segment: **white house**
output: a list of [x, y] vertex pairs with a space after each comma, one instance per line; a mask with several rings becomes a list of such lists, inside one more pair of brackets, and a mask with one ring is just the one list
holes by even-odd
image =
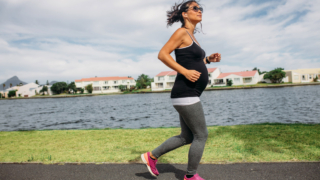
[[225, 73], [221, 73], [214, 81], [214, 86], [226, 86], [227, 81], [231, 80], [233, 81], [233, 85], [250, 85], [257, 84], [259, 81], [259, 75], [258, 71], [246, 71], [242, 72], [237, 72]]
[[15, 89], [17, 90], [16, 95], [18, 97], [20, 93], [21, 98], [22, 97], [31, 97], [36, 95], [36, 90], [38, 94], [39, 92], [39, 91], [44, 87], [35, 83], [30, 83], [28, 84], [21, 86], [17, 86], [7, 89], [7, 91], [9, 91]]
[[85, 93], [86, 91], [86, 86], [90, 84], [94, 85], [93, 86], [93, 92], [91, 93], [113, 93], [120, 92], [119, 86], [122, 85], [129, 89], [130, 88], [137, 85], [134, 79], [135, 78], [127, 77], [120, 77], [116, 76], [118, 77], [102, 77], [84, 78], [79, 80], [75, 80], [76, 87], [79, 91], [81, 87], [82, 88], [85, 89]]
[[[154, 82], [152, 82], [151, 86], [151, 90], [154, 91], [171, 90], [173, 87], [177, 74], [177, 72], [175, 71], [163, 71], [154, 77]], [[208, 68], [208, 77], [209, 75], [208, 86], [209, 86], [213, 83], [215, 78], [219, 76], [220, 72], [220, 69], [216, 68]]]

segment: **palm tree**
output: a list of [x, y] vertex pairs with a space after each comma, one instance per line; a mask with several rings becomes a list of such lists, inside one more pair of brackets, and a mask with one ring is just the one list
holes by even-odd
[[10, 89], [12, 87], [12, 83], [10, 83]]
[[3, 91], [5, 87], [5, 84], [3, 84]]

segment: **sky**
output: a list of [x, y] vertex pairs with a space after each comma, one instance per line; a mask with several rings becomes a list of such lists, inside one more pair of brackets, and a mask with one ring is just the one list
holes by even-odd
[[[166, 0], [66, 0], [0, 0], [0, 83], [14, 76], [18, 76], [22, 81], [29, 82], [39, 81], [44, 84], [47, 80], [71, 82], [77, 79], [93, 77], [124, 76], [131, 76], [135, 79], [143, 73], [153, 77], [162, 71], [171, 70], [158, 59], [158, 52], [171, 36], [182, 24], [177, 23], [170, 27], [166, 27], [166, 12], [178, 1]], [[202, 32], [194, 35], [207, 55], [218, 52], [222, 55], [221, 63], [211, 63], [208, 68], [217, 67], [223, 72], [230, 72], [251, 70], [257, 66], [261, 71], [269, 71], [281, 66], [284, 70], [307, 68], [320, 68], [320, 0], [222, 0], [203, 0], [199, 2], [204, 9], [202, 24]], [[174, 57], [174, 53], [170, 54]]]

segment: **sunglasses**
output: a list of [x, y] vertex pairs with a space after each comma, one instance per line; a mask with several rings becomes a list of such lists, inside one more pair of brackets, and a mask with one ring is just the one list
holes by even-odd
[[203, 13], [203, 8], [201, 7], [195, 6], [194, 5], [191, 9], [196, 12], [200, 11], [199, 10]]

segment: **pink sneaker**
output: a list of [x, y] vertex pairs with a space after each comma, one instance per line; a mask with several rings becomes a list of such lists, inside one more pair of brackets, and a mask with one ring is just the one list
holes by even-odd
[[185, 174], [184, 179], [185, 180], [205, 180], [202, 178], [197, 174], [196, 174], [191, 178], [187, 178]]
[[146, 152], [148, 153], [141, 154], [141, 158], [144, 163], [146, 164], [148, 169], [151, 174], [151, 175], [156, 176], [160, 175], [159, 174], [159, 173], [156, 167], [157, 160], [154, 160], [150, 158], [150, 152]]

